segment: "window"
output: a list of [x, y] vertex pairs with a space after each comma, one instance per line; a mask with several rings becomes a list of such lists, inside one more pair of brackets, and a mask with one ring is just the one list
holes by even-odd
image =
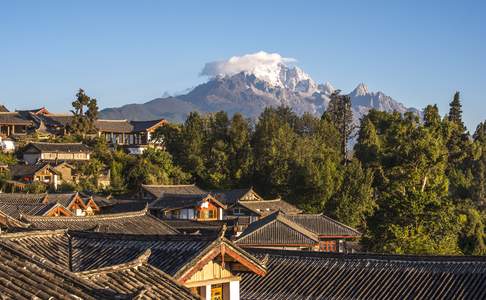
[[236, 215], [241, 215], [243, 214], [243, 210], [239, 207], [234, 207], [233, 210], [233, 214]]
[[325, 241], [321, 241], [320, 244], [320, 251], [327, 252], [336, 252], [336, 241], [332, 240], [329, 240]]
[[198, 219], [216, 219], [217, 217], [217, 213], [216, 209], [201, 209], [203, 210], [199, 210], [197, 214]]

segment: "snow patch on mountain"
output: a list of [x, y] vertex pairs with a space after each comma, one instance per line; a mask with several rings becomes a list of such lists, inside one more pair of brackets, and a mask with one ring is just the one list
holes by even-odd
[[[158, 107], [165, 113], [160, 116], [169, 116], [178, 121], [183, 120], [187, 114], [188, 109], [196, 109], [202, 112], [211, 112], [223, 110], [231, 114], [239, 112], [248, 117], [254, 118], [258, 117], [265, 107], [288, 106], [298, 114], [309, 113], [319, 116], [326, 110], [329, 103], [331, 94], [337, 90], [330, 83], [318, 84], [306, 73], [301, 69], [294, 65], [295, 59], [284, 57], [277, 53], [260, 52], [232, 57], [226, 60], [210, 62], [206, 64], [200, 74], [209, 77], [208, 81], [195, 87], [186, 93], [167, 98], [159, 98], [138, 107], [139, 112], [135, 118], [139, 120], [144, 119], [143, 114], [147, 113], [151, 118]], [[413, 111], [421, 114], [418, 110], [406, 107], [401, 103], [386, 95], [382, 92], [370, 92], [368, 88], [364, 83], [360, 83], [355, 89], [348, 94], [351, 98], [354, 120], [357, 122], [372, 109], [390, 112], [395, 111], [402, 113]], [[115, 108], [101, 112], [101, 116], [108, 117], [116, 116], [122, 118], [133, 119], [130, 107]]]

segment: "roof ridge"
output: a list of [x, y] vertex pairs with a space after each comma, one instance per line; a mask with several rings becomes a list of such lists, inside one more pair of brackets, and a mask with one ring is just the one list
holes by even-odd
[[310, 257], [330, 259], [368, 260], [405, 262], [430, 263], [444, 262], [457, 263], [455, 262], [475, 263], [479, 262], [486, 263], [486, 256], [476, 255], [424, 255], [379, 253], [349, 253], [329, 252], [313, 251], [291, 250], [287, 250], [263, 248], [254, 248], [246, 248], [252, 252], [267, 253], [271, 255], [280, 256], [287, 258]]
[[65, 229], [56, 229], [52, 230], [40, 230], [28, 231], [18, 232], [4, 233], [0, 234], [0, 238], [10, 239], [21, 238], [33, 237], [48, 236], [58, 235], [63, 234], [67, 234], [67, 230]]
[[218, 240], [218, 236], [214, 235], [197, 235], [175, 234], [156, 234], [144, 235], [129, 233], [120, 233], [100, 232], [96, 232], [81, 230], [67, 230], [68, 234], [74, 237], [94, 238], [103, 239], [114, 239], [137, 240], [175, 240], [210, 241]]
[[119, 122], [123, 121], [130, 122], [126, 119], [98, 119], [95, 121], [100, 121], [115, 122]]
[[357, 234], [361, 235], [361, 232], [345, 224], [327, 216], [323, 214], [319, 214], [322, 215], [320, 216], [336, 224], [347, 228], [353, 231], [354, 232], [359, 233]]
[[97, 220], [105, 220], [116, 219], [124, 217], [131, 217], [147, 215], [148, 213], [148, 209], [146, 206], [143, 210], [137, 211], [125, 212], [109, 214], [102, 214], [90, 216], [60, 216], [55, 218], [44, 216], [40, 216], [24, 215], [27, 221], [32, 220], [51, 220], [55, 221], [62, 220], [64, 221], [67, 220], [71, 221], [71, 219], [74, 221]]
[[319, 238], [317, 234], [294, 222], [290, 220], [285, 217], [285, 213], [279, 210], [268, 215], [251, 224], [259, 225], [254, 223], [260, 222], [264, 224], [260, 226], [247, 233], [243, 236], [245, 230], [242, 234], [237, 240], [238, 241], [242, 239], [252, 233], [261, 231], [266, 227], [273, 223], [278, 221], [282, 223], [289, 228], [298, 232], [306, 237], [318, 242]]
[[17, 244], [9, 240], [5, 239], [1, 239], [0, 242], [1, 247], [7, 248], [18, 255], [23, 257], [28, 260], [35, 263], [38, 266], [42, 266], [48, 268], [50, 272], [56, 273], [58, 275], [62, 277], [67, 277], [74, 281], [78, 284], [90, 289], [95, 290], [99, 290], [99, 288], [93, 283], [79, 276], [72, 272], [61, 269], [61, 267], [28, 249]]
[[317, 234], [301, 225], [287, 218], [285, 214], [284, 213], [280, 213], [280, 211], [277, 211], [278, 215], [277, 213], [276, 219], [282, 222], [287, 226], [312, 239], [316, 241], [320, 241], [319, 240], [318, 234]]
[[48, 112], [50, 113], [46, 113], [42, 115], [44, 116], [48, 116], [46, 117], [55, 116], [74, 116], [74, 115], [67, 112], [63, 113], [59, 113], [53, 112], [55, 113]]
[[57, 145], [85, 145], [81, 142], [49, 142], [30, 142], [30, 144], [40, 144]]
[[86, 276], [98, 274], [114, 272], [115, 271], [131, 269], [145, 264], [148, 264], [148, 260], [152, 252], [150, 248], [148, 248], [141, 254], [137, 257], [130, 261], [123, 263], [108, 266], [79, 272], [75, 273], [82, 276]]
[[142, 184], [142, 187], [179, 187], [192, 186], [196, 186], [195, 183], [191, 183], [193, 184], [181, 184], [173, 185], [157, 184]]

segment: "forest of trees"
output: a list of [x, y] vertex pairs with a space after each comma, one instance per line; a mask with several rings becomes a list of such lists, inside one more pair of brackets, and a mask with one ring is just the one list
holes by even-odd
[[[307, 113], [299, 117], [287, 107], [266, 108], [257, 120], [250, 120], [237, 113], [230, 118], [225, 111], [203, 115], [196, 112], [191, 113], [183, 124], [169, 124], [156, 131], [155, 138], [164, 142], [165, 150], [149, 149], [139, 156], [128, 155], [121, 149], [111, 151], [102, 139], [87, 137], [97, 113], [96, 99], [88, 98], [81, 89], [74, 104], [77, 120], [72, 129], [73, 134], [63, 137], [61, 141], [83, 141], [95, 150], [89, 163], [81, 166], [82, 180], [77, 186], [61, 186], [65, 190], [86, 190], [98, 192], [98, 175], [109, 168], [111, 175], [111, 187], [103, 192], [117, 195], [136, 192], [142, 184], [168, 184], [195, 183], [205, 189], [226, 189], [252, 187], [267, 199], [281, 197], [310, 213], [323, 213], [363, 232], [362, 244], [365, 250], [378, 252], [420, 254], [486, 254], [484, 223], [486, 198], [486, 123], [479, 124], [474, 134], [470, 134], [463, 123], [460, 94], [456, 92], [450, 104], [450, 110], [446, 116], [440, 116], [437, 106], [426, 106], [422, 118], [412, 113], [399, 114], [371, 110], [361, 121], [359, 127], [353, 125], [350, 98], [343, 95], [333, 94], [327, 110], [320, 118]], [[0, 160], [13, 159], [4, 155]]]
[[484, 207], [486, 194], [486, 123], [480, 123], [472, 137], [463, 124], [460, 96], [457, 92], [453, 98], [448, 115], [441, 117], [436, 105], [424, 108], [423, 119], [412, 113], [403, 114], [372, 111], [362, 119], [359, 128], [353, 128], [349, 97], [337, 94], [333, 95], [328, 109], [320, 119], [307, 113], [300, 117], [285, 107], [266, 109], [254, 123], [237, 114], [230, 118], [224, 111], [204, 116], [195, 112], [190, 114], [184, 124], [173, 124], [161, 128], [157, 135], [165, 142], [168, 159], [173, 161], [170, 170], [177, 168], [177, 173], [170, 173], [172, 180], [194, 182], [203, 188], [214, 189], [226, 189], [252, 186], [266, 198], [281, 197], [311, 213], [324, 213], [364, 232], [363, 245], [369, 251], [396, 253], [437, 254], [485, 254], [484, 225]]

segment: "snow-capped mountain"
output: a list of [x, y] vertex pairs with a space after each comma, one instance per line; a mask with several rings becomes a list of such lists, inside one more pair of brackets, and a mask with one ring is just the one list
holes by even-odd
[[[318, 84], [306, 73], [300, 68], [286, 64], [283, 58], [278, 55], [259, 52], [253, 55], [234, 57], [227, 61], [214, 63], [215, 65], [206, 65], [204, 73], [211, 77], [208, 81], [197, 86], [186, 94], [165, 98], [158, 98], [143, 104], [132, 104], [116, 108], [105, 109], [100, 112], [102, 118], [117, 118], [139, 120], [145, 120], [159, 118], [164, 118], [174, 121], [183, 121], [190, 111], [211, 112], [223, 110], [231, 114], [239, 112], [248, 117], [256, 118], [267, 106], [287, 106], [293, 109], [297, 114], [310, 113], [317, 115], [322, 115], [326, 108], [335, 89], [329, 82]], [[385, 111], [396, 111], [403, 113], [409, 110], [419, 112], [415, 109], [410, 109], [381, 92], [370, 92], [365, 84], [361, 83], [349, 94], [353, 105], [354, 119], [357, 121], [372, 108]]]

